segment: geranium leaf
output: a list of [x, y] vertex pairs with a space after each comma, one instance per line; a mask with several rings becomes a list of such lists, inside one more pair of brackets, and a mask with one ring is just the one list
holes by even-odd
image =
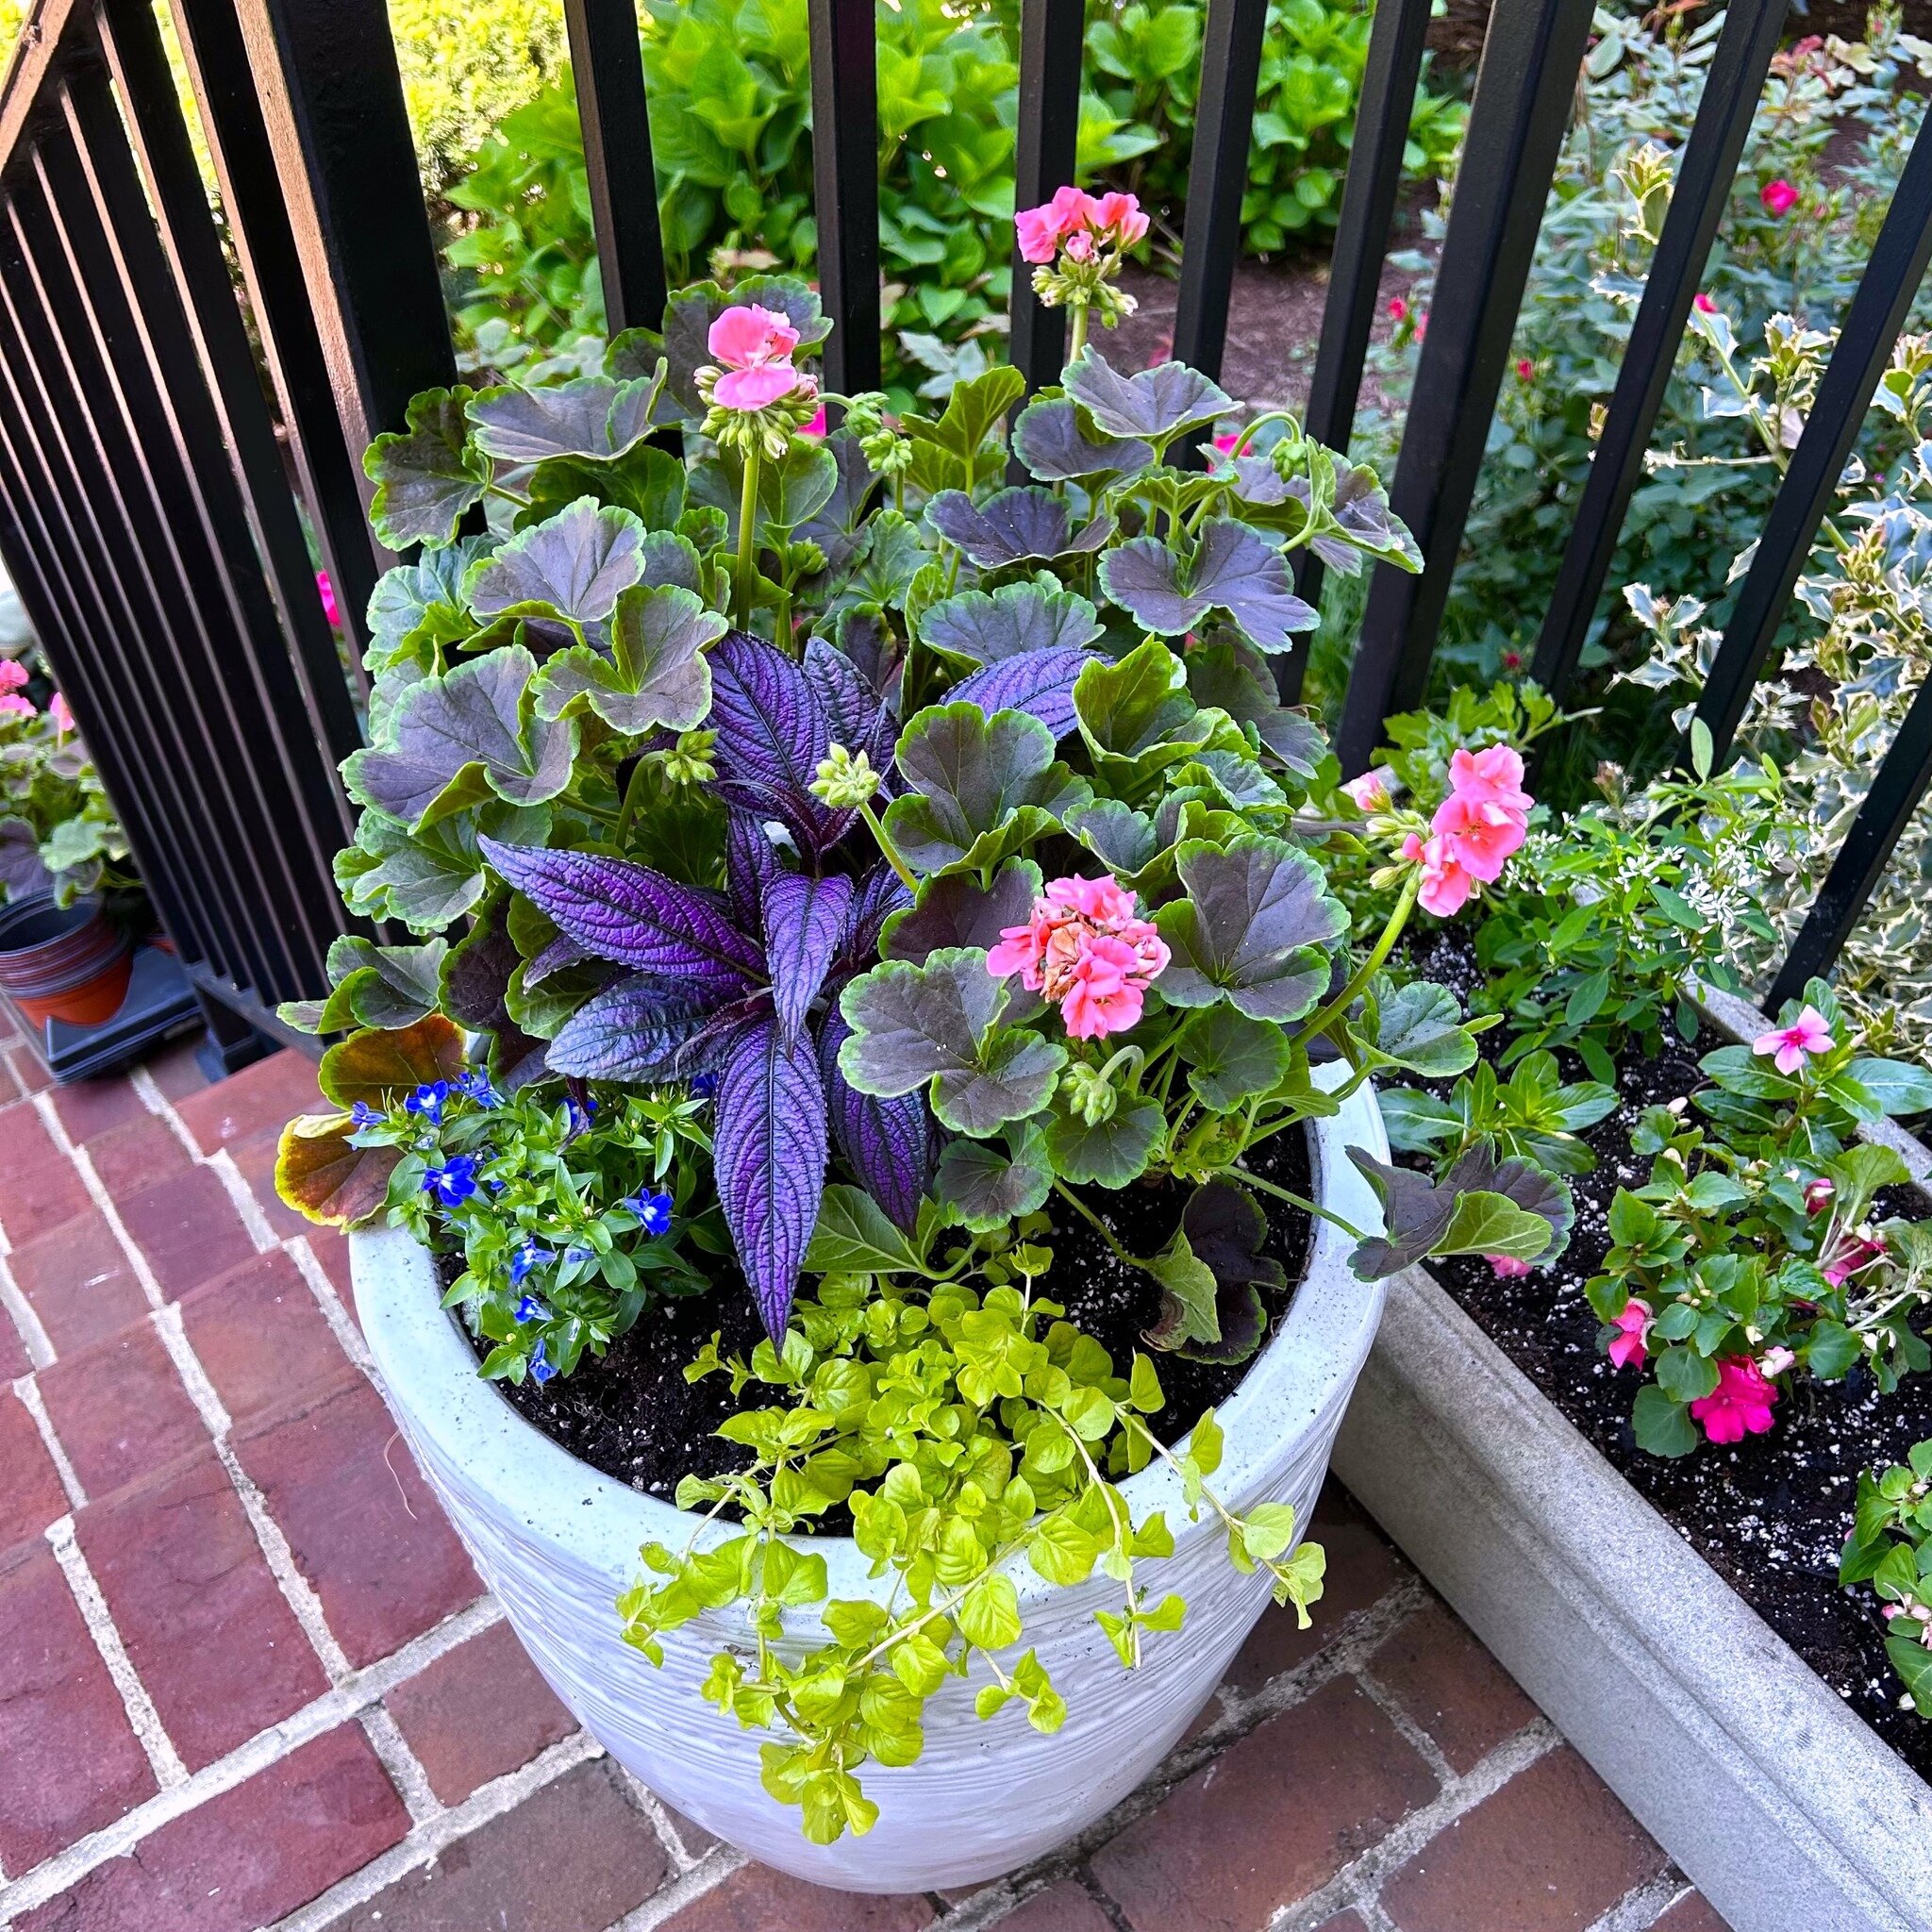
[[691, 996], [704, 991], [652, 974], [639, 974], [593, 995], [572, 1013], [553, 1038], [546, 1058], [552, 1072], [582, 1077], [640, 1083], [673, 1077], [680, 1071], [680, 1055], [709, 1019], [717, 999]]
[[438, 933], [475, 906], [487, 889], [486, 864], [478, 847], [479, 829], [510, 842], [540, 843], [549, 833], [549, 808], [516, 808], [492, 800], [477, 809], [461, 811], [412, 833], [404, 823], [375, 808], [363, 812], [355, 843], [337, 855], [334, 872], [350, 911], [376, 920], [397, 920], [418, 933]]
[[636, 514], [649, 534], [670, 536], [686, 508], [687, 475], [680, 462], [666, 451], [641, 443], [612, 460], [600, 461], [584, 457], [554, 457], [539, 465], [528, 480], [529, 506], [517, 511], [516, 525], [519, 529], [546, 520], [586, 494]]
[[942, 491], [925, 506], [926, 522], [937, 535], [958, 547], [980, 569], [994, 570], [1024, 561], [1050, 563], [1058, 558], [1099, 550], [1112, 531], [1115, 520], [1109, 515], [1097, 516], [1075, 533], [1065, 503], [1046, 489], [1023, 486], [1000, 491], [978, 507], [960, 491]]
[[1424, 1174], [1391, 1166], [1357, 1149], [1349, 1149], [1351, 1159], [1374, 1189], [1382, 1204], [1386, 1233], [1362, 1240], [1350, 1259], [1355, 1273], [1363, 1279], [1380, 1279], [1430, 1255], [1465, 1252], [1507, 1254], [1522, 1259], [1554, 1258], [1565, 1243], [1574, 1208], [1566, 1184], [1521, 1160], [1497, 1161], [1485, 1142], [1464, 1155], [1438, 1186]]
[[1026, 924], [1043, 883], [1040, 868], [1028, 858], [1008, 859], [988, 890], [972, 874], [962, 874], [925, 880], [912, 908], [897, 913], [886, 922], [881, 938], [885, 957], [919, 964], [940, 949], [969, 947], [989, 951], [999, 943], [1005, 928]]
[[1184, 364], [1171, 361], [1125, 376], [1114, 370], [1091, 341], [1065, 373], [1065, 392], [1084, 408], [1088, 419], [1103, 435], [1164, 442], [1181, 431], [1208, 424], [1234, 409], [1234, 400], [1208, 377]]
[[419, 543], [437, 545], [450, 542], [462, 517], [482, 499], [492, 474], [490, 458], [471, 444], [465, 409], [474, 393], [466, 387], [420, 392], [408, 406], [406, 431], [378, 435], [363, 456], [364, 473], [376, 486], [370, 512], [375, 538], [388, 548], [401, 553]]
[[804, 874], [777, 872], [763, 886], [761, 910], [767, 965], [780, 1034], [788, 1044], [799, 1036], [813, 999], [818, 995], [843, 935], [853, 894], [853, 882], [848, 876], [833, 874], [819, 879]]
[[961, 591], [928, 608], [918, 631], [923, 643], [974, 663], [986, 664], [1058, 648], [1088, 649], [1104, 634], [1092, 603], [1074, 593], [1028, 581], [1003, 586], [991, 593], [975, 591]]
[[1014, 422], [1012, 448], [1033, 477], [1048, 482], [1136, 473], [1149, 466], [1155, 458], [1152, 445], [1137, 438], [1090, 434], [1080, 422], [1074, 402], [1063, 396], [1042, 396], [1028, 404]]
[[290, 1122], [281, 1134], [275, 1167], [275, 1186], [278, 1198], [314, 1223], [347, 1229], [368, 1224], [385, 1207], [390, 1176], [402, 1158], [403, 1149], [392, 1146], [359, 1148], [350, 1144], [351, 1122], [347, 1114], [304, 1115]]
[[804, 850], [816, 854], [828, 849], [849, 829], [857, 814], [825, 807], [809, 790], [829, 745], [830, 726], [822, 700], [799, 665], [773, 644], [743, 631], [731, 631], [711, 650], [712, 707], [708, 722], [717, 735], [713, 752], [719, 789], [726, 800], [765, 819], [781, 819]]
[[1328, 948], [1348, 930], [1348, 913], [1328, 891], [1322, 868], [1308, 854], [1279, 840], [1250, 833], [1222, 847], [1196, 841], [1181, 845], [1175, 861], [1188, 896], [1159, 908], [1156, 920], [1173, 956], [1158, 987], [1171, 1005], [1209, 1006], [1224, 997], [1251, 1018], [1279, 1023], [1304, 1016], [1326, 989], [1331, 975]]
[[889, 1098], [862, 1092], [849, 1084], [839, 1063], [840, 1051], [852, 1031], [836, 1007], [825, 1017], [819, 1038], [818, 1058], [827, 1097], [830, 1126], [835, 1144], [860, 1184], [898, 1228], [912, 1231], [932, 1173], [933, 1126], [923, 1092], [915, 1091]]
[[1007, 1228], [1018, 1218], [1042, 1207], [1051, 1190], [1053, 1172], [1043, 1129], [1031, 1119], [1008, 1125], [999, 1137], [986, 1141], [960, 1137], [950, 1141], [941, 1156], [935, 1181], [936, 1198], [952, 1209], [959, 1224], [976, 1233]]
[[16, 899], [49, 890], [50, 877], [40, 857], [38, 833], [30, 822], [18, 816], [0, 820], [0, 882]]
[[733, 1038], [720, 1068], [713, 1125], [714, 1167], [720, 1206], [741, 1266], [774, 1341], [782, 1340], [797, 1279], [819, 1215], [826, 1165], [827, 1118], [825, 1091], [809, 1041], [786, 1041], [774, 1018], [751, 1023]]
[[[367, 613], [371, 638], [367, 668], [378, 674], [416, 649], [422, 641], [449, 642], [467, 637], [474, 628], [462, 596], [462, 583], [470, 566], [494, 547], [495, 538], [471, 537], [441, 546], [425, 548], [415, 563], [400, 564], [384, 573], [372, 594]], [[432, 668], [433, 658], [425, 650], [419, 660], [423, 669]]]
[[641, 971], [721, 989], [739, 988], [762, 975], [764, 962], [758, 945], [732, 926], [711, 899], [646, 867], [615, 858], [567, 850], [508, 846], [485, 838], [481, 850], [504, 878], [587, 952]]
[[574, 456], [606, 461], [620, 456], [649, 432], [653, 384], [648, 381], [620, 382], [593, 374], [534, 389], [508, 386], [486, 391], [472, 400], [467, 410], [478, 446], [493, 458], [516, 465], [536, 464], [554, 458]]
[[1224, 610], [1257, 649], [1274, 653], [1291, 648], [1293, 634], [1315, 628], [1320, 613], [1294, 593], [1284, 558], [1258, 530], [1231, 519], [1210, 518], [1201, 526], [1193, 558], [1186, 563], [1162, 539], [1142, 536], [1115, 546], [1099, 560], [1101, 588], [1148, 632], [1174, 637], [1191, 631], [1210, 610]]
[[1175, 1265], [1159, 1277], [1177, 1306], [1164, 1307], [1162, 1319], [1145, 1337], [1153, 1345], [1175, 1349], [1190, 1359], [1240, 1362], [1253, 1354], [1265, 1334], [1267, 1319], [1259, 1290], [1278, 1291], [1286, 1284], [1282, 1264], [1262, 1253], [1268, 1235], [1268, 1221], [1258, 1203], [1241, 1187], [1214, 1179], [1194, 1190], [1167, 1257], [1176, 1263], [1184, 1257], [1206, 1273], [1211, 1287], [1212, 1321], [1208, 1320], [1199, 1274]]
[[609, 656], [588, 644], [573, 646], [548, 659], [532, 693], [538, 717], [553, 719], [590, 709], [621, 733], [635, 737], [658, 728], [683, 731], [697, 725], [710, 709], [710, 672], [702, 652], [726, 631], [725, 620], [708, 609], [687, 589], [635, 586], [621, 592], [609, 628]]
[[328, 1049], [323, 1057], [317, 1075], [323, 1093], [338, 1107], [349, 1109], [359, 1100], [379, 1109], [420, 1085], [456, 1078], [465, 1064], [462, 1037], [458, 1027], [441, 1014], [432, 1014], [404, 1029], [362, 1031]]
[[907, 864], [921, 874], [989, 867], [1051, 825], [1061, 811], [1090, 799], [1091, 791], [1055, 760], [1053, 732], [1035, 718], [1009, 709], [990, 716], [969, 701], [922, 710], [908, 725], [897, 745], [897, 764], [909, 791], [891, 804], [884, 818], [888, 835]]
[[1075, 1184], [1095, 1184], [1115, 1190], [1126, 1187], [1143, 1173], [1165, 1127], [1164, 1115], [1159, 1104], [1149, 1095], [1121, 1097], [1110, 1116], [1103, 1122], [1091, 1123], [1056, 1102], [1045, 1129], [1046, 1146], [1057, 1174]]
[[449, 946], [441, 938], [415, 947], [381, 947], [357, 936], [341, 936], [330, 944], [327, 965], [333, 991], [316, 1014], [315, 1032], [336, 1032], [354, 1026], [395, 1029], [409, 1026], [439, 1008], [441, 974]]
[[847, 1079], [858, 1090], [888, 1097], [912, 1092], [930, 1080], [932, 1106], [941, 1122], [956, 1131], [981, 1136], [1038, 1111], [1048, 1098], [1066, 1058], [1065, 1047], [1027, 1032], [994, 1025], [1007, 1002], [1006, 983], [988, 974], [984, 954], [962, 948], [934, 953], [923, 967], [889, 960], [849, 984], [841, 999], [841, 1013], [854, 1033], [841, 1050], [840, 1064]]
[[1195, 1013], [1183, 1028], [1178, 1050], [1189, 1066], [1189, 1083], [1205, 1107], [1216, 1112], [1227, 1112], [1273, 1091], [1286, 1078], [1294, 1055], [1281, 1026], [1250, 1018], [1227, 1005], [1217, 1005]]
[[471, 608], [480, 619], [534, 608], [581, 625], [607, 621], [614, 611], [620, 592], [641, 580], [644, 527], [630, 510], [599, 505], [594, 497], [583, 496], [544, 521], [519, 531], [471, 570], [464, 586]]
[[537, 668], [531, 653], [520, 645], [491, 652], [408, 689], [389, 720], [388, 742], [354, 752], [344, 765], [344, 780], [353, 797], [411, 826], [422, 826], [493, 794], [514, 805], [532, 806], [554, 797], [569, 783], [577, 740], [575, 721], [547, 721], [531, 714], [525, 696]]
[[1190, 648], [1186, 657], [1190, 691], [1201, 707], [1221, 709], [1241, 724], [1254, 725], [1262, 743], [1300, 778], [1312, 781], [1329, 747], [1321, 726], [1310, 718], [1279, 703], [1273, 676], [1249, 647], [1224, 643]]
[[[1117, 662], [1092, 658], [1082, 668], [1073, 689], [1073, 710], [1096, 769], [1115, 791], [1130, 791], [1156, 774], [1196, 754], [1229, 728], [1225, 718], [1201, 709], [1189, 691], [1183, 659], [1152, 638]], [[1238, 734], [1228, 733], [1232, 745], [1245, 745]]]

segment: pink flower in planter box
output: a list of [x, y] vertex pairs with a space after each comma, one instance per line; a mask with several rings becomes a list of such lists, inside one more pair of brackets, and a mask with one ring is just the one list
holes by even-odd
[[1448, 840], [1437, 835], [1425, 842], [1413, 833], [1405, 838], [1399, 856], [1422, 866], [1422, 880], [1417, 903], [1426, 911], [1442, 918], [1455, 915], [1468, 900], [1476, 881]]
[[1374, 812], [1387, 808], [1391, 800], [1386, 782], [1379, 773], [1371, 771], [1346, 782], [1341, 788], [1363, 812]]
[[76, 729], [75, 718], [63, 694], [57, 691], [51, 698], [48, 708], [48, 714], [54, 724], [58, 733], [63, 736], [73, 732]]
[[8, 691], [0, 695], [0, 718], [36, 718], [39, 714], [31, 701], [15, 691]]
[[29, 674], [25, 666], [13, 660], [0, 660], [0, 693], [21, 691], [29, 682]]
[[1777, 1072], [1787, 1076], [1796, 1074], [1804, 1064], [1807, 1057], [1830, 1052], [1834, 1043], [1826, 1023], [1815, 1008], [1806, 1005], [1793, 1024], [1765, 1033], [1753, 1041], [1753, 1053], [1759, 1056], [1772, 1055]]
[[1726, 1357], [1718, 1364], [1719, 1380], [1715, 1391], [1690, 1403], [1690, 1416], [1703, 1427], [1709, 1441], [1724, 1444], [1740, 1441], [1748, 1434], [1764, 1433], [1773, 1426], [1773, 1407], [1777, 1391], [1749, 1357]]
[[1760, 1373], [1768, 1381], [1790, 1369], [1796, 1361], [1794, 1351], [1783, 1346], [1773, 1346], [1758, 1358], [1757, 1366]]
[[804, 436], [823, 438], [827, 434], [827, 419], [825, 406], [822, 403], [811, 419], [801, 427], [799, 433]]
[[1068, 1034], [1074, 1038], [1097, 1038], [1132, 1027], [1142, 1015], [1145, 990], [1168, 963], [1169, 950], [1152, 923], [1140, 917], [1136, 897], [1111, 878], [1067, 877], [1052, 881], [1035, 902], [1029, 924], [1003, 929], [1002, 941], [988, 954], [987, 972], [999, 978], [1019, 972], [1024, 985], [1059, 1005]]
[[1500, 1279], [1526, 1277], [1533, 1271], [1530, 1263], [1516, 1257], [1500, 1254], [1488, 1254], [1483, 1257], [1491, 1265], [1493, 1274]]
[[796, 391], [805, 379], [790, 359], [799, 341], [798, 332], [785, 316], [754, 304], [725, 308], [712, 324], [708, 335], [708, 350], [724, 369], [712, 390], [711, 400], [724, 408], [743, 413], [758, 410]]
[[1653, 1313], [1649, 1304], [1640, 1298], [1632, 1297], [1611, 1325], [1619, 1331], [1608, 1343], [1607, 1354], [1615, 1367], [1641, 1366], [1648, 1357], [1647, 1339]]
[[1804, 1199], [1807, 1214], [1814, 1216], [1828, 1209], [1834, 1197], [1835, 1188], [1830, 1178], [1821, 1177], [1809, 1182], [1805, 1191]]

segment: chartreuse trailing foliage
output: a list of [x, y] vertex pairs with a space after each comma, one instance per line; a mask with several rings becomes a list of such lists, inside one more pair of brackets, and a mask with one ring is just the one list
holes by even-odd
[[[1101, 1566], [1123, 1591], [1102, 1621], [1126, 1663], [1183, 1611], [1135, 1576], [1171, 1546], [1165, 1524], [1133, 1520], [1117, 1480], [1158, 1458], [1227, 1532], [1231, 1558], [1305, 1607], [1321, 1573], [1286, 1507], [1217, 1498], [1212, 1418], [1173, 1453], [1149, 1429], [1161, 1397], [1150, 1357], [1119, 1366], [1052, 1299], [1050, 1230], [1082, 1221], [1149, 1283], [1148, 1347], [1238, 1363], [1255, 1351], [1286, 1283], [1265, 1248], [1271, 1200], [1324, 1213], [1261, 1172], [1272, 1138], [1332, 1113], [1374, 1073], [1454, 1077], [1476, 1057], [1455, 996], [1384, 971], [1417, 898], [1413, 814], [1334, 815], [1335, 762], [1312, 722], [1279, 703], [1268, 660], [1313, 625], [1288, 564], [1307, 544], [1340, 569], [1418, 560], [1375, 482], [1284, 420], [1267, 457], [1211, 447], [1231, 398], [1177, 363], [1126, 375], [1088, 342], [1057, 386], [1025, 404], [1010, 370], [959, 383], [940, 413], [890, 415], [883, 396], [820, 397], [811, 363], [827, 324], [805, 286], [770, 277], [675, 296], [660, 333], [620, 337], [600, 372], [538, 387], [429, 393], [367, 456], [381, 541], [412, 556], [383, 577], [370, 608], [371, 740], [344, 767], [362, 819], [338, 871], [353, 909], [412, 930], [416, 945], [338, 944], [328, 994], [288, 1017], [345, 1039], [324, 1058], [330, 1114], [294, 1123], [283, 1145], [283, 1191], [317, 1217], [353, 1227], [381, 1212], [463, 1260], [452, 1287], [497, 1376], [542, 1381], [737, 1264], [767, 1330], [749, 1362], [698, 1362], [772, 1398], [726, 1424], [751, 1467], [682, 1491], [711, 1518], [625, 1602], [627, 1627], [646, 1649], [703, 1609], [748, 1602], [759, 1651], [717, 1661], [710, 1694], [789, 1740], [767, 1750], [766, 1780], [821, 1839], [871, 1822], [857, 1771], [917, 1755], [920, 1705], [948, 1674], [987, 1667], [986, 1713], [1014, 1696], [1051, 1729], [1058, 1698], [1022, 1638], [1015, 1570], [1067, 1583]], [[1541, 1256], [1568, 1224], [1560, 1185], [1480, 1145], [1439, 1185], [1357, 1155], [1387, 1206], [1385, 1231], [1347, 1228], [1364, 1279], [1432, 1252]], [[831, 1604], [802, 1660], [785, 1614], [823, 1604], [824, 1564], [786, 1539], [845, 1507], [863, 1550], [903, 1580], [891, 1608]], [[1377, 856], [1396, 890], [1374, 943], [1358, 956], [1327, 868]], [[1150, 1254], [1129, 1253], [1108, 1218], [1108, 1194], [1143, 1179], [1167, 1180], [1174, 1224]], [[807, 429], [822, 399], [844, 412], [829, 438]]]

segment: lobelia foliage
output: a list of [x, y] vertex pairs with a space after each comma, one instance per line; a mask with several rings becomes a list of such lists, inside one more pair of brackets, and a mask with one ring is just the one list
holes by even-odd
[[[706, 1607], [748, 1604], [760, 1653], [716, 1663], [709, 1693], [749, 1724], [792, 1734], [766, 1753], [766, 1783], [823, 1839], [871, 1822], [857, 1770], [918, 1753], [917, 1707], [947, 1674], [988, 1663], [987, 1714], [1011, 1694], [1050, 1728], [1058, 1700], [1037, 1659], [997, 1659], [1020, 1636], [1011, 1565], [1070, 1582], [1100, 1564], [1124, 1592], [1102, 1622], [1127, 1663], [1183, 1607], [1141, 1597], [1132, 1564], [1168, 1547], [1164, 1524], [1133, 1522], [1114, 1480], [1160, 1457], [1227, 1530], [1231, 1558], [1305, 1607], [1320, 1577], [1285, 1506], [1233, 1509], [1210, 1493], [1212, 1418], [1174, 1455], [1147, 1429], [1160, 1394], [1149, 1358], [1124, 1375], [1041, 1294], [1047, 1210], [1080, 1217], [1161, 1291], [1147, 1345], [1238, 1362], [1258, 1347], [1282, 1271], [1265, 1252], [1268, 1198], [1308, 1208], [1251, 1158], [1385, 1070], [1451, 1077], [1475, 1058], [1454, 995], [1383, 972], [1423, 884], [1404, 851], [1382, 851], [1395, 905], [1359, 957], [1325, 871], [1331, 841], [1392, 847], [1426, 821], [1396, 811], [1379, 835], [1322, 809], [1338, 774], [1317, 726], [1278, 701], [1269, 663], [1315, 620], [1292, 591], [1289, 556], [1312, 544], [1337, 568], [1418, 561], [1372, 475], [1313, 443], [1285, 416], [1267, 457], [1210, 443], [1233, 400], [1181, 364], [1124, 374], [1086, 341], [1058, 385], [1025, 403], [1010, 370], [959, 383], [940, 413], [891, 415], [883, 396], [821, 397], [810, 366], [826, 323], [803, 285], [763, 277], [673, 297], [661, 331], [620, 337], [601, 372], [539, 387], [428, 393], [368, 454], [378, 536], [417, 555], [383, 578], [370, 609], [371, 737], [344, 769], [363, 817], [338, 871], [354, 909], [412, 928], [417, 945], [338, 944], [328, 995], [287, 1017], [348, 1038], [324, 1057], [323, 1089], [339, 1111], [291, 1124], [279, 1174], [286, 1198], [341, 1226], [383, 1213], [465, 1254], [452, 1294], [490, 1347], [487, 1373], [547, 1380], [637, 1321], [648, 1299], [742, 1271], [768, 1332], [749, 1364], [697, 1363], [786, 1391], [782, 1407], [739, 1412], [722, 1433], [755, 1451], [750, 1471], [688, 1484], [679, 1500], [737, 1511], [743, 1533], [700, 1528], [625, 1605], [644, 1648]], [[1534, 1168], [1477, 1149], [1437, 1186], [1355, 1154], [1387, 1206], [1385, 1233], [1348, 1228], [1364, 1279], [1431, 1253], [1542, 1254], [1567, 1223], [1568, 1201]], [[892, 1611], [827, 1605], [829, 1644], [792, 1663], [783, 1611], [821, 1601], [823, 1564], [785, 1540], [837, 1504], [906, 1586]], [[1174, 1228], [1156, 1254], [1127, 1255], [1107, 1219], [1107, 1195], [1144, 1177], [1174, 1182]], [[1080, 338], [1094, 291], [1062, 250]], [[1105, 208], [1067, 190], [1075, 232]], [[810, 424], [822, 401], [843, 411], [829, 437]]]
[[1839, 1581], [1847, 1588], [1869, 1581], [1881, 1604], [1888, 1657], [1905, 1687], [1900, 1705], [1924, 1715], [1932, 1705], [1932, 1440], [1913, 1444], [1904, 1464], [1860, 1472], [1854, 1522], [1841, 1554]]

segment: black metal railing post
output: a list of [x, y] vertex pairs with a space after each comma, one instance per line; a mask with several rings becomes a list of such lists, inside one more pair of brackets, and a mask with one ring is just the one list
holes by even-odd
[[878, 214], [878, 125], [874, 0], [808, 0], [815, 200], [820, 290], [833, 326], [824, 353], [825, 379], [831, 390], [848, 394], [877, 389], [882, 374]]
[[[1019, 59], [1019, 103], [1015, 156], [1015, 208], [1020, 211], [1046, 202], [1060, 187], [1074, 183], [1076, 163], [1085, 13], [1083, 0], [1022, 0]], [[1033, 267], [1022, 260], [1016, 244], [1012, 248], [1009, 353], [1012, 363], [1025, 377], [1027, 393], [1058, 382], [1064, 369], [1067, 336], [1066, 310], [1042, 308], [1032, 288]]]

